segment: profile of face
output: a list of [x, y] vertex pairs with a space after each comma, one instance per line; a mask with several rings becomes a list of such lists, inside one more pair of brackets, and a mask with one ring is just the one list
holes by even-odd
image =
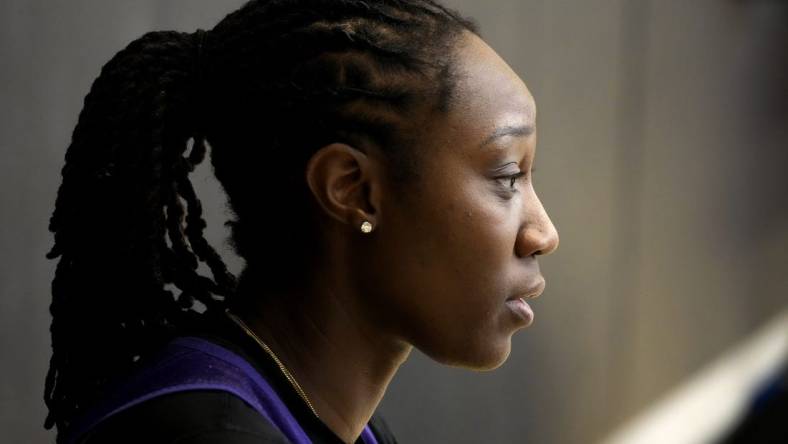
[[510, 354], [512, 334], [533, 322], [533, 311], [521, 299], [539, 296], [545, 285], [536, 256], [551, 253], [558, 246], [558, 234], [535, 192], [530, 172], [534, 161], [536, 138], [534, 100], [524, 83], [484, 40], [465, 32], [456, 48], [456, 68], [459, 75], [454, 101], [448, 112], [427, 122], [420, 140], [420, 176], [411, 193], [398, 192], [393, 184], [383, 185], [374, 236], [368, 247], [371, 251], [358, 266], [368, 278], [364, 285], [378, 322], [390, 333], [408, 342], [435, 360], [446, 364], [484, 370], [500, 366]]

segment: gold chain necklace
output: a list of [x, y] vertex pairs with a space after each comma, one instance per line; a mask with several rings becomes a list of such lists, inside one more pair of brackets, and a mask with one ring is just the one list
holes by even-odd
[[318, 414], [304, 391], [292, 375], [287, 369], [281, 361], [265, 342], [237, 316], [226, 310], [226, 315], [235, 323], [263, 349], [275, 362], [282, 373], [290, 383], [315, 416], [319, 418]]

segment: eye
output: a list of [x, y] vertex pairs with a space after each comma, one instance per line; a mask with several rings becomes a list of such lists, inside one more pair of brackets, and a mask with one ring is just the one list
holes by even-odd
[[498, 180], [505, 181], [502, 183], [508, 183], [509, 185], [508, 187], [510, 191], [516, 191], [515, 185], [517, 180], [527, 175], [527, 172], [518, 172], [518, 173], [498, 178]]

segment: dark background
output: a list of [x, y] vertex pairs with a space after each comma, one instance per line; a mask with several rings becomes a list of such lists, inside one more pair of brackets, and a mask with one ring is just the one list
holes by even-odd
[[[788, 18], [786, 2], [715, 0], [454, 0], [447, 3], [478, 19], [485, 39], [513, 66], [534, 93], [539, 111], [536, 186], [561, 235], [561, 248], [541, 263], [549, 285], [535, 305], [536, 324], [515, 336], [511, 359], [495, 372], [477, 373], [437, 365], [416, 352], [396, 377], [381, 407], [402, 443], [439, 442], [465, 443], [498, 442], [581, 443], [597, 440], [788, 306], [788, 223], [787, 218], [788, 112]], [[51, 442], [54, 434], [44, 431], [43, 382], [49, 359], [49, 292], [54, 263], [43, 258], [53, 240], [47, 229], [66, 148], [84, 97], [103, 64], [129, 42], [149, 30], [209, 28], [242, 1], [192, 0], [0, 0], [0, 377], [0, 434], [2, 442]], [[226, 251], [222, 195], [208, 168], [202, 168], [194, 179], [209, 218], [209, 240]], [[226, 253], [237, 271], [239, 262]]]

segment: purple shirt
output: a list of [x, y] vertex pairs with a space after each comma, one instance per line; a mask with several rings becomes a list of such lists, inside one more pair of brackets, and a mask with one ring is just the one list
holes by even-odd
[[[131, 379], [125, 382], [70, 428], [66, 442], [73, 444], [88, 431], [107, 418], [155, 397], [178, 392], [194, 390], [219, 390], [232, 393], [243, 400], [282, 432], [289, 441], [298, 444], [312, 443], [309, 438], [271, 386], [250, 363], [235, 353], [217, 344], [198, 337], [179, 337], [167, 344], [158, 358], [135, 374]], [[366, 444], [379, 444], [368, 425], [362, 430], [361, 439]]]

